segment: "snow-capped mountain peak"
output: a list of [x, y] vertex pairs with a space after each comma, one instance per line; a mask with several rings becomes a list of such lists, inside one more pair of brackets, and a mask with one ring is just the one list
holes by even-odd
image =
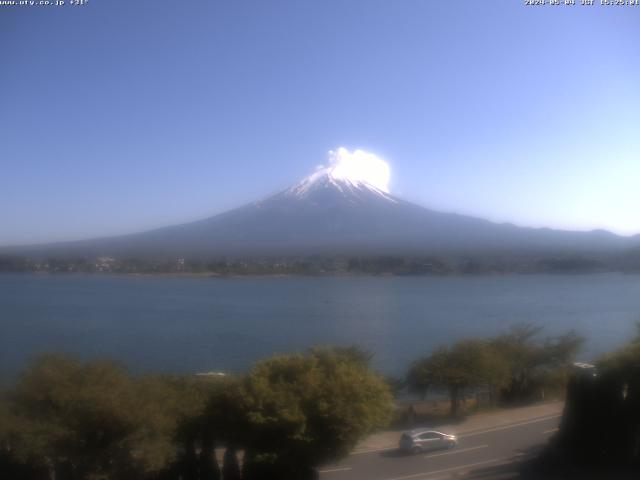
[[338, 150], [329, 152], [329, 164], [320, 166], [315, 172], [285, 192], [288, 197], [304, 198], [319, 190], [334, 189], [346, 196], [356, 193], [370, 193], [391, 201], [396, 201], [389, 193], [388, 187], [390, 172], [387, 163], [376, 156], [361, 150], [349, 151], [344, 148], [339, 148]]
[[388, 193], [367, 182], [351, 178], [336, 178], [331, 171], [325, 169], [317, 171], [289, 189], [285, 193], [286, 197], [303, 198], [307, 198], [317, 191], [330, 189], [338, 192], [345, 196], [361, 193], [369, 193], [390, 201], [396, 202], [396, 200]]

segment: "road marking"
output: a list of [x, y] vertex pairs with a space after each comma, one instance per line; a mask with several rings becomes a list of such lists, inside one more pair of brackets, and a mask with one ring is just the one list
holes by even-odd
[[[504, 426], [512, 426], [524, 423], [543, 421], [554, 418], [562, 416], [562, 414], [547, 414], [547, 415], [522, 419], [515, 421], [501, 423], [496, 425], [496, 427], [491, 427], [488, 429], [496, 428]], [[459, 431], [459, 435], [480, 433], [486, 430], [488, 428], [479, 428]]]
[[497, 427], [492, 428], [467, 434], [459, 435], [458, 438], [465, 438], [480, 435], [486, 433], [508, 429], [540, 422], [557, 418], [563, 416], [559, 414], [547, 417], [519, 423]]
[[412, 478], [424, 477], [447, 472], [464, 469], [486, 464], [492, 463], [501, 462], [509, 458], [504, 457], [502, 458], [497, 458], [469, 464], [432, 471], [413, 474], [399, 477], [394, 477], [385, 480], [404, 480]]
[[549, 434], [557, 432], [560, 429], [556, 428], [551, 429], [547, 430], [546, 430], [541, 433], [543, 434]]
[[457, 454], [480, 449], [487, 448], [490, 446], [488, 445], [481, 445], [479, 446], [471, 447], [463, 449], [457, 449], [453, 451], [443, 453], [427, 455], [424, 455], [424, 458], [432, 458], [447, 455]]
[[344, 471], [348, 471], [352, 470], [352, 467], [343, 467], [341, 468], [335, 468], [331, 469], [319, 470], [318, 473], [322, 474], [338, 472]]
[[371, 449], [365, 450], [361, 450], [352, 452], [348, 455], [358, 455], [378, 452], [395, 450], [399, 449], [396, 447], [385, 447], [383, 448]]

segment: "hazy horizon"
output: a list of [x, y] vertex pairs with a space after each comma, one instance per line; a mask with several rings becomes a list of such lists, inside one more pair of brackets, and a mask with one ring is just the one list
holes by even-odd
[[364, 1], [319, 3], [286, 1], [268, 6], [261, 2], [219, 3], [186, 7], [173, 3], [159, 9], [157, 2], [113, 0], [75, 8], [6, 8], [0, 21], [0, 40], [13, 47], [0, 53], [4, 70], [0, 85], [0, 119], [4, 125], [0, 153], [4, 181], [0, 194], [0, 246], [34, 244], [114, 236], [199, 220], [260, 199], [294, 184], [327, 160], [327, 152], [342, 147], [372, 152], [390, 164], [389, 191], [394, 195], [434, 210], [458, 213], [521, 226], [583, 231], [603, 229], [622, 235], [640, 234], [638, 179], [640, 175], [640, 119], [639, 8], [533, 8], [509, 1], [440, 3]]

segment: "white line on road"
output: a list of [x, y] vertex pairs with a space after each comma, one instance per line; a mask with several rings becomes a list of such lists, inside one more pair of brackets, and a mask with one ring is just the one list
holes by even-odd
[[394, 450], [395, 450], [399, 449], [396, 447], [386, 447], [382, 448], [364, 450], [361, 450], [352, 452], [349, 454], [350, 456], [357, 455], [372, 453], [379, 452]]
[[541, 433], [543, 434], [549, 434], [557, 432], [560, 429], [556, 428], [551, 429], [547, 430], [546, 430]]
[[319, 470], [318, 473], [322, 474], [338, 472], [344, 471], [348, 471], [352, 470], [352, 467], [343, 467], [341, 468], [335, 468], [331, 469]]
[[453, 451], [443, 453], [427, 455], [424, 455], [424, 458], [432, 458], [446, 455], [450, 455], [462, 453], [475, 450], [486, 448], [490, 445], [481, 445], [479, 446], [471, 447], [463, 449], [457, 449]]
[[444, 469], [432, 471], [413, 474], [399, 477], [394, 477], [385, 480], [403, 480], [413, 478], [425, 477], [441, 473], [449, 472], [491, 463], [495, 463], [504, 461], [509, 459], [507, 458], [497, 458], [489, 460], [483, 461]]
[[457, 437], [461, 438], [465, 438], [480, 435], [486, 433], [508, 429], [540, 422], [557, 418], [561, 417], [563, 415], [560, 414], [551, 416], [520, 423], [512, 424], [488, 429], [471, 433], [460, 435]]

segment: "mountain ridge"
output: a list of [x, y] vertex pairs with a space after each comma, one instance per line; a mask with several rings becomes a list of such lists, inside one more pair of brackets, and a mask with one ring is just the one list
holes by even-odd
[[596, 253], [621, 251], [640, 245], [640, 236], [624, 237], [599, 229], [588, 232], [522, 227], [507, 223], [497, 223], [472, 216], [436, 211], [407, 201], [361, 179], [336, 176], [330, 167], [317, 171], [291, 187], [262, 199], [201, 220], [120, 236], [47, 244], [0, 248], [0, 253], [48, 256], [191, 257], [256, 256], [382, 254], [419, 255], [516, 253]]

